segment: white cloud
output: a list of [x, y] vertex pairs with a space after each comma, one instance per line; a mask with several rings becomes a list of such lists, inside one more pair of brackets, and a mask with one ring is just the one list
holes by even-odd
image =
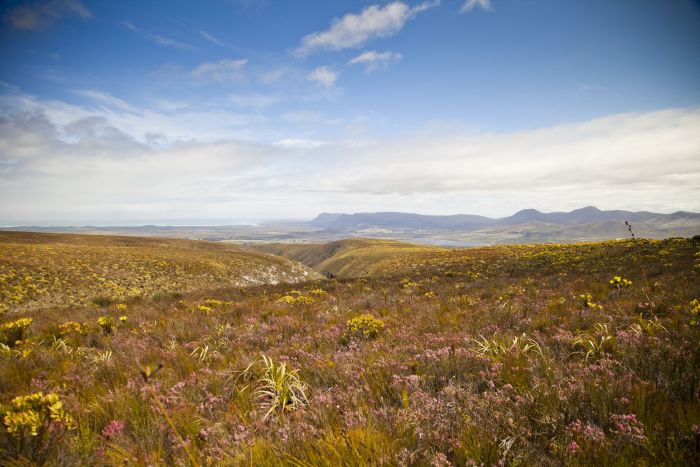
[[352, 65], [359, 64], [365, 65], [367, 73], [370, 73], [387, 67], [392, 63], [400, 61], [402, 57], [401, 53], [397, 53], [388, 51], [384, 52], [370, 51], [366, 51], [350, 60], [348, 64]]
[[121, 24], [130, 30], [158, 45], [184, 50], [196, 50], [196, 48], [189, 44], [164, 36], [143, 30], [132, 23], [128, 21], [122, 21]]
[[360, 47], [372, 39], [393, 36], [401, 30], [408, 20], [412, 18], [418, 13], [438, 5], [440, 0], [421, 3], [413, 8], [400, 1], [394, 1], [383, 6], [377, 5], [368, 6], [360, 14], [348, 14], [339, 19], [335, 19], [328, 30], [313, 33], [302, 38], [301, 44], [294, 53], [299, 56], [304, 56], [318, 50], [339, 50]]
[[238, 218], [311, 217], [321, 210], [356, 211], [398, 210], [443, 214], [465, 212], [504, 216], [526, 206], [549, 210], [568, 210], [590, 204], [609, 209], [643, 209], [665, 212], [684, 210], [700, 211], [700, 116], [700, 108], [614, 115], [578, 123], [517, 132], [468, 134], [450, 130], [370, 141], [334, 140], [324, 136], [274, 134], [264, 143], [245, 142], [245, 136], [235, 133], [236, 125], [255, 124], [255, 120], [218, 110], [186, 110], [164, 115], [144, 108], [133, 114], [117, 107], [92, 109], [5, 92], [0, 95], [0, 218], [2, 224], [59, 221], [69, 222], [122, 222], [136, 218], [148, 220], [187, 218]]
[[234, 81], [240, 81], [244, 79], [245, 75], [245, 68], [249, 59], [225, 59], [217, 62], [207, 63], [203, 63], [197, 66], [192, 72], [193, 77], [219, 82]]
[[250, 108], [258, 110], [271, 106], [281, 101], [280, 96], [257, 93], [250, 93], [248, 94], [236, 94], [228, 96], [228, 99], [237, 106], [243, 108]]
[[478, 7], [486, 11], [493, 11], [492, 0], [467, 0], [460, 9], [460, 13], [464, 13], [469, 12]]
[[326, 144], [325, 142], [302, 138], [286, 138], [275, 142], [274, 145], [286, 148], [295, 149], [314, 149], [322, 146]]
[[333, 87], [340, 74], [339, 72], [330, 68], [326, 66], [322, 66], [317, 68], [310, 72], [307, 78], [309, 80], [315, 82], [328, 89]]
[[200, 31], [200, 34], [204, 39], [221, 47], [227, 47], [227, 45], [222, 42], [218, 39], [212, 35], [205, 31]]
[[18, 6], [8, 12], [6, 18], [10, 25], [16, 29], [34, 31], [43, 29], [57, 21], [63, 17], [70, 16], [77, 16], [83, 20], [91, 19], [93, 13], [79, 0], [48, 0], [48, 1], [28, 3]]
[[106, 92], [97, 90], [74, 90], [74, 93], [105, 105], [109, 108], [114, 108], [130, 112], [136, 112], [135, 108], [124, 101]]

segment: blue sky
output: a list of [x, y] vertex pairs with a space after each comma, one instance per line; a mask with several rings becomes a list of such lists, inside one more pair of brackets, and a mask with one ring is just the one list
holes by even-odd
[[326, 1], [123, 1], [37, 0], [2, 2], [0, 52], [0, 194], [6, 201], [0, 208], [0, 223], [114, 223], [186, 219], [221, 220], [310, 217], [321, 211], [369, 211], [388, 210], [505, 215], [527, 206], [553, 211], [595, 204], [602, 208], [700, 210], [700, 125], [700, 5], [690, 1], [528, 1], [524, 0]]

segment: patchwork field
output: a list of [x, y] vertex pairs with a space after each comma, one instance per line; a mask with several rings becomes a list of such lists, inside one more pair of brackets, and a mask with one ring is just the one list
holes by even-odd
[[[700, 249], [690, 239], [648, 240], [552, 245], [521, 245], [455, 250], [360, 240], [335, 245], [294, 247], [268, 246], [264, 249], [340, 275], [337, 280], [318, 280], [306, 266], [281, 258], [218, 244], [164, 240], [1, 234], [2, 296], [6, 309], [0, 316], [0, 401], [1, 405], [0, 460], [1, 464], [100, 465], [330, 465], [697, 465], [700, 461], [700, 280]], [[39, 288], [12, 302], [19, 278], [27, 277]], [[245, 287], [247, 277], [281, 283]], [[279, 275], [265, 276], [273, 266]]]

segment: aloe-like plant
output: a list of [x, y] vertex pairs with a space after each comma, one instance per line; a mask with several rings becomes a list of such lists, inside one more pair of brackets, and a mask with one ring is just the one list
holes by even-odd
[[307, 385], [300, 378], [298, 369], [289, 369], [285, 363], [276, 363], [271, 359], [262, 354], [263, 375], [257, 380], [257, 387], [254, 393], [256, 398], [261, 401], [261, 405], [267, 409], [264, 420], [276, 411], [282, 412], [295, 410], [300, 407], [305, 405], [309, 402], [306, 395]]
[[602, 357], [611, 354], [615, 343], [613, 336], [610, 333], [607, 324], [597, 323], [594, 327], [594, 334], [580, 334], [572, 343], [573, 348], [577, 349], [569, 355], [583, 355], [585, 360], [594, 359]]
[[496, 360], [500, 359], [510, 352], [526, 355], [533, 353], [543, 358], [542, 349], [538, 342], [531, 338], [529, 338], [524, 334], [520, 335], [509, 341], [497, 339], [496, 338], [489, 340], [480, 335], [480, 340], [472, 339], [475, 345], [473, 350], [481, 354]]

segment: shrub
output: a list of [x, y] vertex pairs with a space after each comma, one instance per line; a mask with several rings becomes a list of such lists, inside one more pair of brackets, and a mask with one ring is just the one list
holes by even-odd
[[82, 335], [86, 335], [88, 331], [88, 327], [87, 323], [82, 323], [74, 321], [69, 321], [64, 323], [59, 326], [59, 331], [61, 335], [65, 335], [75, 333]]
[[97, 322], [100, 327], [105, 335], [111, 334], [116, 324], [114, 318], [107, 316], [102, 316], [98, 318]]
[[48, 451], [55, 445], [55, 441], [74, 425], [72, 417], [67, 414], [58, 395], [51, 393], [44, 395], [41, 391], [30, 395], [14, 397], [8, 406], [0, 407], [0, 412], [5, 431], [10, 439], [7, 448], [36, 462], [42, 463]]
[[33, 322], [32, 318], [20, 318], [20, 319], [0, 325], [0, 343], [4, 344], [10, 347], [15, 346], [16, 342], [23, 340], [25, 332]]
[[[306, 296], [300, 296], [286, 295], [277, 299], [277, 303], [281, 303], [294, 304], [300, 303], [306, 305], [310, 305], [314, 302], [313, 298]], [[290, 293], [297, 292], [295, 291], [291, 291]]]
[[375, 318], [369, 314], [362, 314], [347, 321], [347, 332], [352, 337], [354, 336], [369, 339], [376, 337], [385, 325], [383, 321]]

